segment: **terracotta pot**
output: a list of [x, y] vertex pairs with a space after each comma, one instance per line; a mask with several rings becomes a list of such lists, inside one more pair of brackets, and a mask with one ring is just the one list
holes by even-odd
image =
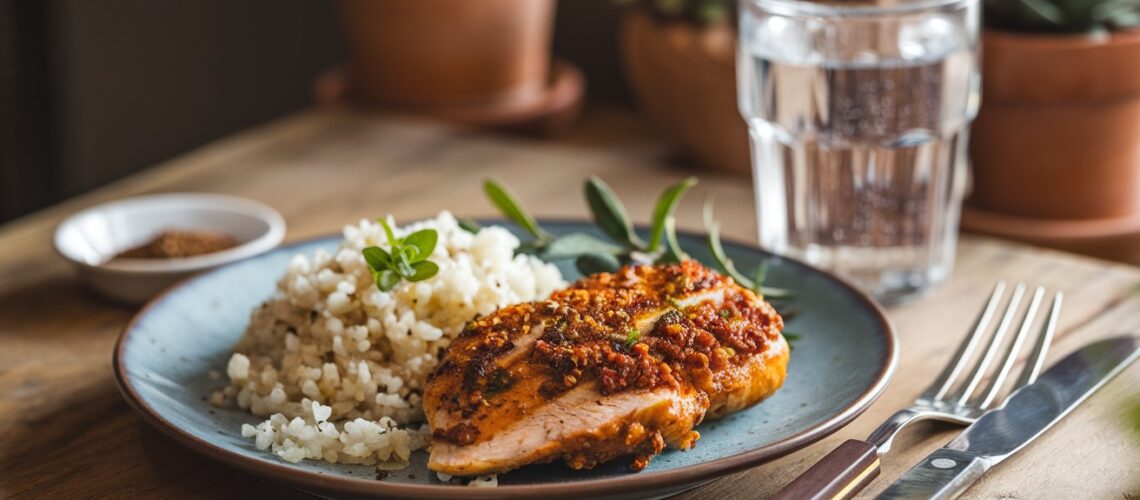
[[[574, 65], [564, 60], [556, 59], [552, 62], [549, 81], [539, 99], [520, 101], [492, 101], [450, 106], [438, 106], [414, 109], [417, 114], [436, 118], [458, 124], [490, 128], [543, 137], [554, 137], [568, 132], [577, 118], [583, 101], [586, 84], [581, 71]], [[345, 69], [339, 66], [328, 69], [317, 77], [313, 89], [315, 102], [323, 106], [353, 106], [361, 104], [361, 100]]]
[[747, 127], [737, 109], [735, 66], [735, 31], [731, 25], [725, 25], [702, 28], [683, 23], [659, 21], [638, 10], [629, 12], [623, 21], [621, 42], [626, 73], [640, 109], [651, 126], [677, 147], [703, 165], [710, 167], [741, 172], [751, 172]]
[[547, 84], [550, 65], [550, 42], [555, 0], [341, 0], [340, 5], [350, 56], [349, 72], [354, 90], [361, 99], [372, 104], [401, 107], [453, 106], [492, 101], [522, 101], [539, 98]]
[[988, 31], [983, 36], [983, 101], [972, 134], [971, 154], [973, 162], [974, 188], [968, 203], [982, 211], [1043, 219], [1110, 219], [1140, 215], [1140, 31], [1118, 32], [1099, 42], [1086, 36], [1025, 35]]

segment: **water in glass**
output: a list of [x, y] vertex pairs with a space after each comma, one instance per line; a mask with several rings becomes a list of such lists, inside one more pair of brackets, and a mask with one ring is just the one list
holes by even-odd
[[742, 0], [738, 67], [740, 108], [749, 125], [761, 245], [778, 253], [794, 256], [844, 275], [887, 302], [901, 300], [947, 277], [953, 262], [960, 200], [964, 182], [968, 128], [978, 101], [976, 0], [902, 1], [886, 6], [855, 3], [825, 4], [792, 0]]

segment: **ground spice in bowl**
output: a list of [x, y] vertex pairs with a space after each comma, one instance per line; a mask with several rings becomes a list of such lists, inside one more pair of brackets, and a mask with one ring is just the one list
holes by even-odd
[[212, 253], [235, 247], [240, 243], [231, 236], [218, 232], [195, 230], [166, 230], [144, 244], [124, 251], [114, 256], [112, 260], [127, 259], [163, 259], [188, 257]]

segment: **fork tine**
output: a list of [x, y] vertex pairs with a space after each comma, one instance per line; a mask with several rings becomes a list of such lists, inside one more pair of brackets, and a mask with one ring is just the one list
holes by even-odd
[[967, 383], [957, 396], [957, 404], [961, 405], [965, 404], [981, 382], [988, 370], [1018, 310], [1026, 288], [1024, 283], [1018, 283], [1015, 288], [1008, 304], [995, 332], [991, 338], [982, 356], [975, 366], [968, 379]]
[[942, 400], [964, 368], [972, 354], [979, 340], [988, 328], [997, 306], [1000, 302], [1006, 286], [1005, 281], [998, 281], [987, 303], [979, 317], [975, 321], [972, 333], [963, 341], [954, 357], [930, 387], [923, 392], [919, 399], [926, 399], [932, 401], [938, 401]]
[[1014, 391], [1023, 386], [1035, 382], [1042, 368], [1058, 322], [1063, 300], [1063, 292], [1057, 291], [1053, 298], [1048, 318], [1041, 330], [1032, 354], [1028, 359], [1027, 363], [1014, 387]]
[[1029, 305], [1023, 316], [1017, 333], [1005, 354], [1004, 360], [996, 375], [992, 379], [983, 393], [983, 398], [978, 407], [984, 410], [989, 408], [1000, 391], [1005, 380], [1011, 371], [1014, 363], [1018, 357], [1022, 345], [1035, 321], [1037, 313], [1044, 295], [1045, 288], [1038, 285], [1035, 289]]

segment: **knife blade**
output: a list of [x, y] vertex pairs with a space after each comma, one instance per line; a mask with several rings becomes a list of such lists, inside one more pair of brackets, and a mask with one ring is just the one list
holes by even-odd
[[1034, 383], [1021, 388], [1010, 396], [1002, 407], [985, 414], [946, 445], [925, 458], [879, 495], [879, 499], [919, 498], [950, 499], [961, 494], [987, 471], [1023, 448], [1046, 431], [1094, 392], [1140, 357], [1140, 339], [1132, 336], [1121, 336], [1092, 343], [1067, 356], [1047, 370]]

